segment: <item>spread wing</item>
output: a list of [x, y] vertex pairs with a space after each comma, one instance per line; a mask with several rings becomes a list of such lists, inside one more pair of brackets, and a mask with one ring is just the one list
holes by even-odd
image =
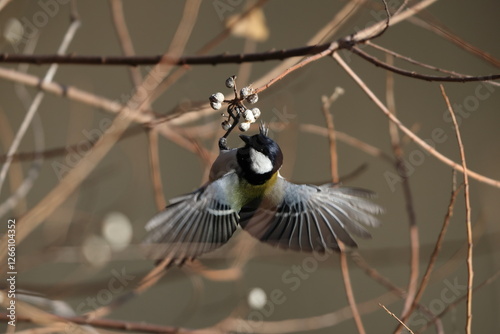
[[306, 251], [323, 251], [327, 249], [339, 249], [337, 239], [349, 247], [356, 247], [356, 243], [351, 235], [367, 238], [371, 237], [365, 226], [376, 226], [380, 223], [373, 215], [383, 212], [381, 207], [367, 200], [373, 194], [365, 190], [345, 187], [333, 187], [329, 185], [317, 186], [293, 184], [280, 177], [273, 191], [265, 196], [260, 202], [249, 205], [243, 208], [240, 213], [240, 225], [254, 237], [278, 247]]
[[212, 251], [227, 242], [237, 228], [239, 218], [238, 213], [232, 206], [227, 195], [232, 178], [237, 176], [233, 172], [189, 194], [173, 199], [164, 211], [160, 212], [147, 223], [146, 228], [148, 232], [145, 242], [151, 244], [150, 256], [156, 259], [162, 259], [167, 257], [181, 261], [194, 258], [204, 253]]

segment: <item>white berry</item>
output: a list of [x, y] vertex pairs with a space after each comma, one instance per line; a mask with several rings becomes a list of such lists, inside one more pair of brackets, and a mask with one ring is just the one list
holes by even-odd
[[252, 108], [251, 110], [255, 119], [258, 119], [260, 117], [261, 113], [260, 109], [258, 108]]
[[251, 94], [245, 99], [251, 104], [255, 104], [258, 100], [258, 95], [256, 94]]
[[221, 109], [222, 105], [220, 102], [216, 102], [212, 101], [211, 103], [210, 101], [210, 104], [212, 108], [212, 109], [217, 110]]
[[240, 92], [241, 98], [245, 99], [246, 98], [252, 93], [252, 89], [249, 87], [243, 87]]
[[211, 95], [209, 99], [212, 102], [217, 102], [221, 103], [223, 102], [225, 98], [223, 94], [219, 92], [216, 93]]
[[226, 80], [225, 84], [227, 88], [233, 88], [235, 84], [235, 81], [234, 76], [232, 76], [227, 79]]
[[254, 123], [255, 122], [255, 118], [253, 112], [250, 110], [248, 109], [244, 111], [243, 116], [246, 122]]
[[222, 125], [223, 130], [227, 131], [228, 130], [231, 128], [231, 124], [226, 120], [227, 121], [223, 121], [221, 125]]
[[239, 130], [243, 132], [244, 132], [248, 131], [250, 127], [250, 123], [248, 122], [243, 122], [239, 124]]

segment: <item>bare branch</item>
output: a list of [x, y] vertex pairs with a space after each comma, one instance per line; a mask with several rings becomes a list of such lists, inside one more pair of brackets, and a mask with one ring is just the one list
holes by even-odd
[[446, 82], [468, 82], [487, 81], [496, 80], [500, 79], [500, 74], [494, 74], [482, 76], [445, 76], [447, 77], [426, 75], [414, 72], [401, 69], [383, 62], [354, 46], [355, 47], [349, 48], [350, 51], [377, 66], [381, 67], [385, 69], [401, 75], [413, 78], [427, 81]]
[[473, 265], [473, 246], [472, 235], [471, 212], [469, 188], [468, 176], [466, 164], [465, 152], [458, 124], [453, 109], [443, 86], [441, 84], [440, 88], [453, 121], [461, 157], [463, 169], [464, 169], [464, 191], [465, 201], [466, 219], [467, 241], [467, 260], [468, 278], [467, 283], [468, 287], [467, 292], [467, 307], [465, 331], [467, 334], [471, 334], [472, 318], [472, 303], [473, 281], [474, 274]]

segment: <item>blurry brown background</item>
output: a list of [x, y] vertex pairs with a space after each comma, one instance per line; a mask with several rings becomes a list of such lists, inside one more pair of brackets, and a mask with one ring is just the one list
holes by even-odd
[[[79, 315], [93, 309], [91, 298], [100, 307], [130, 288], [153, 267], [153, 262], [144, 258], [138, 246], [145, 234], [144, 224], [156, 211], [150, 175], [147, 132], [141, 131], [120, 141], [58, 210], [18, 246], [18, 289], [25, 289], [52, 300], [62, 300]], [[336, 253], [323, 261], [311, 260], [311, 255], [273, 249], [260, 243], [253, 248], [240, 280], [218, 283], [180, 269], [173, 269], [155, 287], [109, 315], [112, 319], [194, 328], [210, 327], [233, 312], [244, 319], [272, 321], [303, 318], [330, 313], [348, 305]], [[299, 124], [325, 125], [320, 96], [332, 94], [337, 86], [346, 91], [332, 106], [336, 129], [368, 143], [392, 156], [386, 117], [329, 56], [295, 72], [259, 95], [263, 121], [288, 123], [271, 133], [286, 153], [282, 175], [298, 183], [319, 183], [330, 181], [328, 138], [297, 130]], [[378, 193], [377, 202], [387, 209], [380, 228], [372, 230], [373, 240], [359, 240], [359, 251], [371, 265], [397, 285], [406, 290], [409, 273], [409, 248], [408, 221], [401, 184], [391, 187], [386, 178], [388, 172], [395, 173], [392, 165], [339, 141], [338, 148], [340, 175], [348, 175], [364, 163], [368, 168], [346, 184], [371, 189]], [[444, 83], [455, 109], [463, 108], [460, 130], [462, 134], [469, 168], [494, 179], [500, 179], [500, 87], [474, 83]], [[230, 36], [209, 53], [242, 53], [253, 44], [256, 52], [302, 46], [344, 6], [346, 1], [270, 1], [263, 8], [269, 38], [258, 42], [248, 42], [245, 38]], [[452, 170], [405, 139], [405, 156], [416, 158], [410, 180], [419, 231], [422, 275], [439, 233], [449, 201], [452, 184]], [[406, 21], [390, 28], [376, 43], [422, 62], [471, 75], [498, 73], [500, 69], [429, 31]], [[435, 128], [444, 130], [447, 139], [436, 145], [437, 150], [459, 163], [457, 143], [438, 84], [394, 75], [397, 116], [423, 139], [430, 139]], [[419, 17], [423, 20], [440, 23], [465, 41], [494, 56], [500, 57], [498, 0], [469, 1], [438, 1]], [[465, 262], [466, 232], [463, 193], [460, 193], [436, 269], [421, 303], [437, 314], [466, 293], [467, 272]], [[47, 94], [38, 111], [46, 149], [65, 147], [88, 139], [87, 134], [100, 134], [103, 119], [112, 120], [116, 115], [67, 99]], [[167, 49], [183, 12], [183, 1], [128, 1], [123, 3], [128, 26], [137, 55], [160, 55]], [[477, 237], [474, 250], [475, 286], [499, 271], [500, 190], [471, 179], [470, 184], [472, 219]], [[223, 83], [228, 76], [239, 73], [239, 65], [194, 66], [153, 104], [154, 111], [166, 114], [179, 105], [190, 106], [207, 101], [210, 94], [219, 91], [229, 94]], [[122, 55], [111, 15], [109, 1], [77, 1], [81, 24], [68, 51], [81, 55]], [[15, 17], [26, 29], [40, 11], [50, 14], [46, 24], [39, 27], [35, 54], [54, 54], [68, 26], [70, 5], [53, 1], [14, 0], [0, 12], [0, 27], [6, 27]], [[61, 65], [53, 81], [122, 102], [133, 90], [127, 66]], [[201, 184], [205, 166], [198, 156], [159, 136], [159, 154], [165, 199], [191, 191]], [[224, 19], [245, 9], [245, 1], [208, 1], [204, 0], [184, 54], [191, 55], [224, 28]], [[368, 333], [392, 332], [397, 322], [378, 306], [376, 298], [387, 291], [349, 262], [357, 302], [372, 300], [377, 311], [361, 315]], [[72, 166], [84, 155], [72, 152], [46, 160], [27, 198], [1, 220], [22, 216], [58, 184], [58, 166]], [[477, 333], [499, 332], [500, 283], [496, 281], [473, 294], [473, 331]], [[26, 112], [25, 103], [16, 94], [14, 83], [0, 79], [0, 109], [3, 131], [17, 131]], [[384, 102], [386, 72], [343, 50], [342, 56]], [[246, 303], [250, 291], [258, 286], [269, 296], [274, 289], [282, 290], [285, 300], [268, 315], [263, 311], [259, 317]], [[208, 268], [226, 268], [239, 253], [249, 237], [241, 233], [227, 246], [201, 260]], [[333, 40], [359, 30], [374, 21], [373, 12], [381, 13], [380, 2], [368, 1], [337, 32]], [[187, 129], [203, 124], [201, 144], [211, 151], [221, 133], [219, 113], [211, 113], [183, 126]], [[442, 318], [446, 333], [463, 333], [465, 318], [464, 301]], [[33, 38], [25, 31], [17, 43], [4, 37], [1, 53], [21, 53]], [[249, 80], [238, 85], [250, 84], [279, 64], [278, 60], [251, 64]], [[351, 318], [335, 326], [310, 331], [318, 333], [351, 333], [357, 330]], [[294, 267], [314, 264], [318, 266], [296, 285], [287, 280]], [[118, 271], [136, 277], [111, 293], [104, 291]], [[18, 152], [32, 152], [35, 148], [33, 131], [29, 129]], [[417, 311], [407, 324], [413, 329], [421, 328], [426, 316]], [[12, 182], [9, 177], [0, 194], [2, 203], [13, 193]], [[30, 66], [27, 72], [42, 78], [49, 66]], [[404, 301], [382, 302], [399, 316]], [[116, 226], [109, 222], [109, 213], [123, 213]], [[27, 161], [10, 167], [27, 172], [32, 162]], [[2, 137], [1, 154], [7, 151], [11, 140]], [[241, 145], [236, 132], [230, 136], [230, 146]], [[109, 236], [123, 236], [116, 246]], [[132, 231], [131, 241], [127, 241], [127, 227]], [[151, 67], [143, 66], [140, 71], [145, 75]], [[479, 100], [477, 92], [490, 94]], [[397, 60], [399, 66], [416, 69]], [[28, 88], [28, 93], [33, 97], [37, 90]], [[5, 225], [2, 221], [0, 232], [5, 233]], [[221, 12], [220, 2], [228, 6]], [[30, 326], [18, 324], [17, 330]], [[0, 65], [8, 69], [18, 65]], [[47, 12], [47, 2], [54, 11]]]

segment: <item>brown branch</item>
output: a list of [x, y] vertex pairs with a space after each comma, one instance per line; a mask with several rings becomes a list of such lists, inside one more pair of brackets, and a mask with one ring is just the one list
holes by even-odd
[[[336, 100], [338, 96], [343, 92], [338, 87], [330, 97], [322, 96], [322, 108], [327, 124], [331, 164], [331, 175], [333, 183], [338, 183], [339, 178], [338, 173], [338, 164], [334, 125], [333, 116], [329, 110], [332, 102]], [[358, 308], [355, 298], [353, 289], [350, 277], [345, 245], [338, 239], [338, 243], [340, 250], [339, 259], [340, 257], [340, 264], [346, 295], [354, 318], [357, 329], [360, 334], [366, 334], [364, 327]]]
[[467, 261], [468, 276], [467, 283], [468, 287], [467, 291], [466, 320], [465, 330], [467, 334], [471, 334], [472, 316], [472, 305], [473, 279], [474, 275], [473, 266], [473, 245], [472, 236], [471, 213], [469, 186], [467, 169], [466, 164], [465, 152], [459, 128], [453, 109], [443, 86], [441, 85], [441, 92], [445, 101], [453, 121], [454, 125], [461, 158], [464, 171], [464, 191], [465, 201], [466, 219], [467, 241]]
[[57, 63], [63, 65], [71, 64], [86, 65], [116, 65], [125, 66], [156, 65], [161, 62], [165, 64], [174, 66], [199, 65], [238, 64], [248, 62], [255, 62], [277, 60], [318, 54], [326, 50], [330, 47], [331, 43], [301, 47], [291, 49], [273, 50], [264, 52], [245, 54], [225, 54], [202, 56], [204, 55], [173, 57], [169, 56], [162, 58], [162, 55], [150, 56], [82, 56], [73, 54], [67, 55], [33, 55], [11, 54], [0, 54], [0, 63], [28, 63], [38, 65]]
[[148, 133], [149, 144], [148, 146], [149, 150], [149, 154], [151, 174], [151, 179], [153, 187], [155, 202], [157, 210], [160, 210], [164, 208], [166, 204], [166, 201], [164, 195], [160, 164], [159, 154], [158, 135], [156, 129], [151, 129]]
[[326, 120], [330, 150], [331, 174], [333, 183], [339, 183], [338, 162], [337, 151], [336, 138], [336, 134], [334, 124], [333, 116], [330, 110], [331, 104], [337, 99], [339, 95], [343, 94], [343, 90], [341, 88], [337, 87], [334, 92], [330, 97], [322, 96], [322, 111]]
[[403, 326], [412, 334], [414, 334], [414, 332], [401, 320], [392, 312], [387, 309], [384, 305], [379, 303], [379, 304], [387, 313], [393, 317]]
[[423, 276], [417, 292], [412, 305], [408, 313], [411, 314], [417, 304], [420, 300], [428, 284], [435, 264], [443, 243], [449, 223], [453, 214], [453, 210], [456, 198], [461, 188], [460, 187], [456, 189], [452, 189], [452, 193], [446, 214], [443, 223], [442, 227], [435, 245], [425, 272]]
[[496, 80], [500, 79], [500, 74], [494, 74], [482, 76], [445, 76], [447, 77], [440, 76], [436, 76], [428, 75], [417, 73], [413, 71], [408, 71], [385, 63], [363, 51], [355, 46], [349, 47], [344, 47], [350, 50], [350, 51], [373, 64], [377, 66], [398, 74], [409, 77], [423, 80], [427, 81], [446, 82], [470, 82], [485, 81]]
[[[3, 186], [5, 178], [9, 169], [12, 160], [12, 156], [17, 150], [27, 130], [39, 108], [45, 96], [45, 92], [39, 91], [34, 97], [20, 126], [8, 150], [7, 159], [0, 171], [0, 193]], [[57, 55], [66, 52], [76, 33], [80, 26], [77, 13], [73, 15], [71, 15], [71, 21], [58, 48]], [[43, 77], [42, 82], [51, 82], [56, 74], [58, 67], [56, 64], [52, 64]], [[76, 7], [74, 3], [72, 8], [76, 11]]]
[[[474, 46], [452, 32], [436, 19], [428, 12], [416, 16], [410, 17], [408, 21], [420, 27], [428, 30], [442, 37], [461, 48], [470, 53], [475, 55], [493, 65], [493, 66], [500, 67], [500, 60], [496, 58], [492, 55]], [[419, 17], [420, 15], [425, 17], [425, 20]]]
[[[164, 207], [166, 202], [163, 194], [164, 194], [161, 180], [160, 165], [160, 160], [158, 154], [158, 134], [155, 129], [151, 129], [148, 133], [149, 144], [148, 147], [150, 167], [151, 169], [151, 180], [153, 187], [156, 207], [159, 211]], [[127, 26], [124, 13], [122, 0], [110, 0], [112, 12], [113, 21], [120, 43], [123, 53], [127, 56], [135, 56], [135, 51], [133, 45]], [[138, 67], [130, 67], [129, 70], [132, 81], [136, 89], [141, 85], [143, 78]], [[146, 108], [150, 109], [152, 104], [147, 104]]]
[[[418, 61], [406, 56], [400, 54], [396, 52], [389, 49], [383, 47], [370, 41], [369, 40], [366, 44], [378, 50], [402, 60], [415, 65], [428, 69], [439, 72], [448, 74], [455, 77], [465, 77], [468, 75], [461, 73], [444, 69]], [[500, 86], [500, 83], [496, 82], [488, 82], [491, 84], [496, 86]]]
[[[408, 290], [401, 316], [402, 319], [401, 324], [407, 321], [410, 314], [410, 310], [413, 304], [417, 289], [419, 273], [419, 259], [420, 255], [419, 238], [419, 234], [413, 202], [413, 197], [410, 186], [409, 176], [404, 166], [404, 153], [401, 144], [401, 140], [397, 127], [394, 123], [389, 121], [389, 133], [395, 161], [394, 166], [402, 179], [402, 187], [406, 206], [406, 210], [408, 218], [410, 239], [410, 272], [408, 284]], [[386, 98], [389, 111], [395, 115], [396, 113], [396, 105], [394, 93], [394, 78], [392, 72], [387, 72], [386, 89]], [[387, 57], [388, 62], [392, 64], [393, 58], [389, 54]], [[394, 333], [399, 333], [401, 326], [398, 326]]]
[[340, 254], [339, 254], [341, 270], [343, 278], [344, 286], [349, 305], [352, 311], [353, 317], [355, 321], [357, 329], [360, 334], [365, 334], [366, 332], [364, 328], [360, 313], [355, 298], [350, 277], [345, 246], [339, 239], [338, 242], [340, 250]]
[[[71, 324], [88, 325], [99, 328], [115, 330], [149, 333], [178, 333], [187, 330], [174, 327], [157, 325], [140, 322], [141, 323], [117, 320], [105, 319], [94, 319], [90, 320], [84, 317], [75, 316], [65, 317], [52, 315], [54, 322], [58, 320], [64, 323], [70, 322], [66, 325], [67, 332], [71, 332]], [[28, 316], [16, 315], [16, 319], [18, 322], [37, 323], [34, 319]], [[0, 313], [0, 321], [5, 322], [10, 320], [5, 313]]]

